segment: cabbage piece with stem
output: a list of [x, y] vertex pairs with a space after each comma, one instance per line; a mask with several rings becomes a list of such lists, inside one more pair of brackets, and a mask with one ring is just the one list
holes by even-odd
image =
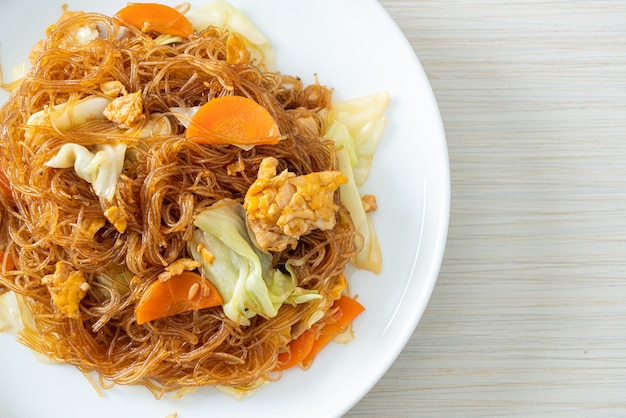
[[334, 142], [338, 160], [339, 170], [348, 178], [348, 182], [340, 186], [341, 201], [348, 210], [355, 227], [361, 236], [356, 241], [357, 253], [352, 262], [357, 268], [379, 273], [382, 267], [382, 253], [371, 214], [365, 210], [359, 188], [366, 180], [369, 175], [375, 152], [380, 141], [386, 122], [384, 112], [389, 102], [389, 95], [386, 91], [359, 98], [333, 103], [328, 114], [329, 127], [323, 137]]
[[203, 276], [210, 280], [217, 288], [224, 301], [223, 309], [228, 318], [241, 325], [250, 325], [249, 319], [257, 315], [265, 317], [274, 317], [283, 303], [303, 303], [315, 299], [318, 295], [305, 292], [298, 288], [296, 278], [288, 264], [285, 272], [272, 267], [272, 255], [268, 252], [261, 250], [256, 243], [246, 224], [245, 211], [241, 204], [225, 198], [197, 215], [194, 224], [197, 228], [193, 232], [188, 248], [194, 259], [201, 263], [199, 269]]

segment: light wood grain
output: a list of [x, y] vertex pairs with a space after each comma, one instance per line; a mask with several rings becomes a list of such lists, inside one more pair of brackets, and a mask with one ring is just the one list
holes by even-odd
[[621, 0], [521, 1], [418, 1], [380, 0], [413, 45], [429, 77], [438, 100], [447, 134], [451, 165], [452, 203], [448, 244], [439, 280], [423, 320], [400, 357], [376, 387], [347, 415], [352, 417], [449, 416], [626, 416], [626, 2]]

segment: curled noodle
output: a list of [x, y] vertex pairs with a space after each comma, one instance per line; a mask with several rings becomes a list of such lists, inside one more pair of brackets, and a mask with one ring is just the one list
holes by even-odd
[[[295, 269], [299, 287], [318, 290], [322, 298], [299, 305], [284, 304], [275, 318], [253, 317], [249, 326], [240, 326], [227, 318], [220, 307], [183, 313], [137, 326], [133, 310], [140, 295], [167, 265], [186, 256], [193, 216], [224, 197], [242, 202], [263, 158], [273, 156], [279, 160], [279, 168], [301, 174], [337, 168], [333, 147], [319, 137], [326, 127], [319, 111], [329, 105], [331, 91], [317, 84], [304, 86], [300, 79], [274, 72], [263, 72], [251, 63], [228, 66], [225, 62], [227, 32], [211, 27], [181, 43], [157, 45], [149, 35], [121, 26], [118, 21], [100, 14], [81, 14], [58, 24], [51, 32], [26, 79], [1, 110], [0, 167], [10, 181], [14, 201], [2, 200], [0, 248], [15, 261], [16, 270], [2, 269], [0, 285], [23, 296], [36, 322], [36, 329], [27, 329], [21, 340], [31, 348], [57, 360], [100, 375], [102, 384], [145, 384], [155, 395], [189, 386], [218, 385], [252, 388], [262, 381], [275, 379], [276, 356], [288, 344], [285, 334], [331, 304], [333, 293], [342, 284], [344, 267], [354, 253], [354, 228], [341, 203], [336, 227], [329, 231], [316, 231], [302, 238], [297, 248], [274, 256], [274, 265], [281, 269], [288, 258], [302, 259]], [[208, 146], [190, 142], [169, 108], [199, 106], [211, 98], [234, 94], [248, 96], [263, 105], [277, 122], [284, 137], [277, 145], [259, 145], [248, 151], [228, 145]], [[141, 140], [121, 132], [108, 120], [93, 120], [63, 132], [50, 126], [27, 127], [29, 116], [45, 108], [100, 94], [100, 84], [115, 80], [121, 81], [129, 92], [141, 91], [145, 114], [162, 113], [173, 125], [173, 134]], [[113, 141], [125, 143], [133, 152], [133, 158], [126, 162], [112, 202], [97, 197], [88, 183], [78, 177], [73, 170], [56, 170], [43, 165], [67, 142], [87, 146]], [[53, 273], [57, 262], [64, 261], [83, 273], [91, 288], [82, 300], [78, 320], [57, 314], [42, 278]], [[129, 223], [123, 234], [107, 221], [90, 237], [83, 226], [101, 218], [104, 210], [116, 205]], [[63, 35], [73, 28], [95, 23], [101, 36], [85, 46], [67, 45]], [[226, 170], [231, 163], [242, 163], [243, 170], [234, 175]]]

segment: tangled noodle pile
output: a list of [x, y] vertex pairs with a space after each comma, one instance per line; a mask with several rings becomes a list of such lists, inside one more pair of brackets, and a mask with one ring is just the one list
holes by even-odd
[[[313, 316], [323, 314], [315, 326], [322, 326], [333, 302], [345, 287], [344, 267], [355, 253], [353, 224], [336, 194], [337, 224], [330, 231], [317, 229], [301, 237], [296, 247], [273, 253], [273, 267], [284, 272], [287, 259], [301, 260], [293, 268], [299, 289], [314, 290], [321, 296], [304, 304], [284, 303], [275, 317], [254, 316], [247, 327], [230, 320], [220, 306], [177, 314], [138, 325], [135, 316], [136, 304], [143, 293], [173, 262], [190, 257], [188, 248], [194, 217], [217, 202], [227, 198], [241, 204], [265, 157], [277, 158], [279, 172], [285, 169], [298, 175], [337, 169], [334, 147], [321, 137], [327, 128], [320, 112], [330, 104], [331, 92], [320, 84], [306, 86], [296, 77], [264, 71], [244, 56], [232, 62], [228, 30], [210, 27], [179, 42], [156, 43], [153, 35], [123, 24], [117, 19], [94, 13], [81, 13], [58, 23], [35, 54], [31, 71], [0, 112], [0, 168], [6, 177], [1, 183], [11, 191], [2, 195], [0, 243], [2, 255], [0, 286], [21, 295], [37, 326], [26, 327], [21, 340], [34, 350], [86, 372], [98, 372], [102, 384], [144, 384], [156, 394], [189, 386], [222, 385], [247, 389], [280, 376], [275, 371], [279, 353], [286, 350], [290, 340], [311, 321]], [[230, 145], [204, 145], [186, 139], [184, 122], [171, 109], [199, 106], [214, 98], [231, 95], [249, 97], [267, 109], [279, 126], [281, 139], [276, 145], [257, 145], [248, 150]], [[51, 125], [34, 125], [28, 121], [37, 112], [93, 96], [104, 96], [102, 85], [119, 80], [127, 92], [138, 92], [143, 102], [143, 120], [134, 126], [123, 128], [107, 119], [95, 118], [65, 130]], [[103, 198], [73, 170], [46, 166], [65, 143], [90, 147], [114, 142], [127, 145], [126, 158], [112, 199]], [[60, 264], [69, 272], [80, 272], [87, 284], [76, 314], [69, 316], [60, 312], [52, 299], [48, 283]], [[83, 27], [97, 25], [100, 36], [83, 45], [70, 43], [66, 35]], [[140, 135], [151, 115], [157, 115], [171, 129], [167, 134]], [[112, 209], [127, 224], [122, 228], [103, 214]]]

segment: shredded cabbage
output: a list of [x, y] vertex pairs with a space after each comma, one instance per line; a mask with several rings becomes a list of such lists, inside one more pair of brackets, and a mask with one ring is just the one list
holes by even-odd
[[191, 119], [197, 112], [201, 106], [195, 106], [191, 107], [172, 107], [169, 109], [174, 115], [177, 119], [185, 128], [189, 127]]
[[352, 219], [355, 229], [360, 233], [361, 237], [357, 239], [355, 243], [358, 251], [352, 262], [357, 268], [379, 273], [382, 267], [382, 253], [378, 240], [374, 224], [370, 214], [365, 212], [359, 191], [351, 171], [350, 159], [347, 151], [343, 148], [337, 150], [337, 154], [339, 169], [348, 178], [348, 182], [340, 186], [340, 198], [342, 203], [348, 210]]
[[70, 32], [66, 33], [66, 41], [69, 46], [80, 46], [85, 45], [94, 40], [99, 38], [99, 33], [98, 28], [96, 24], [90, 24], [77, 27], [70, 30]]
[[[198, 215], [194, 222], [196, 229], [188, 246], [193, 258], [201, 263], [200, 272], [216, 286], [224, 301], [223, 309], [228, 318], [241, 325], [250, 325], [249, 319], [258, 314], [265, 317], [272, 317], [276, 315], [280, 306], [289, 298], [296, 289], [296, 278], [291, 272], [285, 273], [272, 267], [272, 255], [258, 248], [246, 225], [244, 208], [234, 201], [221, 201]], [[213, 255], [209, 260], [203, 253], [207, 250]]]
[[[68, 46], [82, 46], [98, 38], [100, 34], [97, 25], [94, 24], [90, 25], [86, 25], [75, 28], [66, 33], [65, 40]], [[30, 67], [26, 60], [12, 68], [12, 81], [7, 84], [3, 84], [2, 87], [12, 91], [16, 90], [27, 75], [30, 69]], [[0, 77], [0, 83], [1, 81], [1, 75]]]
[[[112, 101], [111, 97], [89, 96], [83, 99], [75, 101], [71, 101], [33, 113], [27, 121], [27, 125], [44, 126], [42, 125], [51, 124], [60, 130], [65, 131], [91, 120], [100, 119], [106, 119], [103, 113], [106, 106]], [[27, 129], [26, 133], [28, 136], [29, 132]]]
[[25, 60], [18, 65], [12, 68], [11, 72], [12, 78], [12, 82], [16, 83], [20, 80], [22, 80], [27, 76], [30, 69], [29, 66]]
[[[27, 306], [23, 296], [11, 291], [7, 291], [0, 295], [0, 332], [7, 332], [14, 337], [23, 340], [35, 336], [39, 336], [35, 320], [31, 312]], [[34, 350], [33, 353], [38, 360], [47, 363], [55, 363], [48, 356]]]
[[348, 182], [340, 186], [341, 202], [348, 209], [356, 230], [362, 235], [356, 242], [358, 252], [352, 261], [355, 267], [378, 273], [382, 267], [382, 254], [371, 215], [365, 211], [358, 187], [364, 183], [369, 174], [376, 149], [381, 138], [386, 121], [383, 114], [389, 102], [389, 92], [381, 92], [372, 95], [345, 101], [332, 103], [328, 118], [330, 124], [324, 137], [334, 141], [340, 171], [348, 178]]
[[154, 41], [156, 45], [167, 45], [175, 43], [183, 42], [184, 40], [182, 37], [174, 35], [166, 34], [160, 34], [160, 35], [156, 37]]
[[256, 60], [255, 65], [268, 71], [275, 71], [275, 57], [273, 47], [269, 41], [251, 22], [242, 12], [224, 0], [210, 0], [205, 3], [198, 5], [191, 9], [186, 16], [192, 24], [193, 28], [198, 32], [205, 29], [209, 26], [214, 26], [227, 29], [231, 32], [235, 32], [243, 37], [246, 45], [250, 51], [251, 57]]
[[98, 196], [111, 201], [115, 193], [118, 181], [122, 171], [125, 157], [126, 145], [121, 143], [111, 144], [100, 144], [94, 146], [93, 152], [81, 145], [70, 143], [63, 145], [56, 156], [47, 161], [44, 165], [55, 168], [74, 168], [78, 176], [92, 184], [94, 191]]
[[[4, 331], [8, 332], [12, 335], [17, 337], [19, 332], [24, 328], [24, 324], [22, 320], [22, 311], [16, 294], [12, 291], [8, 291], [0, 295], [0, 331]], [[29, 313], [28, 309], [23, 311]]]
[[[368, 177], [374, 155], [386, 124], [384, 113], [390, 100], [388, 91], [384, 91], [370, 95], [345, 101], [333, 102], [328, 117], [330, 124], [329, 132], [325, 136], [335, 140], [335, 145], [346, 147], [349, 153], [354, 176], [357, 186], [361, 186]], [[345, 132], [340, 133], [337, 140], [332, 136], [338, 132], [331, 133], [330, 130], [343, 131], [347, 130], [347, 136]]]

